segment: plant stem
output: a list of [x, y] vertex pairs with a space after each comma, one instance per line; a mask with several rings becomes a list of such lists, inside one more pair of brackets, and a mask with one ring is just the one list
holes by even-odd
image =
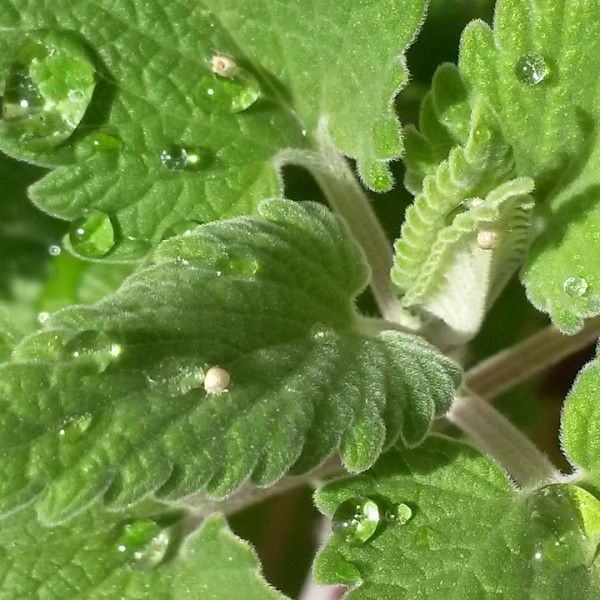
[[520, 487], [527, 489], [535, 488], [545, 483], [560, 480], [560, 474], [547, 458], [538, 450], [534, 444], [503, 416], [488, 403], [467, 391], [465, 396], [457, 396], [446, 418], [469, 436], [480, 449], [488, 454], [502, 466]]
[[309, 170], [319, 185], [333, 211], [343, 217], [351, 233], [363, 250], [372, 273], [370, 285], [381, 314], [384, 319], [397, 324], [410, 331], [417, 331], [420, 325], [419, 320], [404, 309], [401, 305], [390, 278], [393, 259], [392, 247], [372, 208], [368, 197], [356, 178], [346, 159], [335, 147], [329, 137], [326, 122], [322, 122], [317, 133], [319, 152], [291, 150], [278, 157], [280, 161], [299, 165]]
[[544, 370], [553, 366], [568, 356], [577, 352], [592, 344], [598, 337], [600, 333], [600, 317], [588, 321], [578, 334], [571, 336], [564, 335], [553, 326], [549, 326], [520, 343], [501, 352], [477, 365], [465, 374], [465, 385], [483, 400], [490, 400], [507, 390], [532, 377]]

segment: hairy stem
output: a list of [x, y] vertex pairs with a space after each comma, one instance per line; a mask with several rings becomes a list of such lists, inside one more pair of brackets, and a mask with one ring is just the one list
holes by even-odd
[[279, 158], [280, 162], [300, 165], [310, 171], [322, 190], [332, 210], [344, 218], [352, 235], [362, 248], [372, 272], [370, 285], [382, 317], [388, 321], [398, 324], [406, 330], [415, 331], [420, 327], [419, 320], [404, 309], [401, 305], [390, 278], [393, 259], [392, 247], [372, 208], [369, 200], [344, 156], [339, 153], [330, 140], [326, 122], [320, 124], [318, 135], [319, 152], [293, 150], [282, 153]]
[[553, 326], [549, 326], [518, 344], [505, 350], [486, 360], [467, 372], [465, 376], [465, 384], [474, 393], [485, 400], [490, 400], [522, 382], [553, 366], [572, 354], [576, 353], [594, 342], [600, 334], [600, 317], [587, 321], [584, 327], [578, 334], [571, 336], [564, 335]]
[[464, 396], [457, 396], [446, 418], [468, 435], [479, 448], [497, 461], [521, 488], [529, 489], [538, 487], [542, 484], [560, 480], [560, 474], [548, 459], [536, 447], [529, 439], [488, 403], [467, 391]]

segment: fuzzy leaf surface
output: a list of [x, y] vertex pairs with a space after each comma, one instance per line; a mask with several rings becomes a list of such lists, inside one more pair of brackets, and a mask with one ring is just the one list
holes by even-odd
[[283, 596], [268, 585], [261, 576], [258, 560], [251, 547], [232, 533], [223, 518], [217, 515], [208, 518], [197, 531], [182, 542], [179, 521], [172, 516], [151, 514], [130, 519], [122, 515], [109, 516], [94, 512], [78, 518], [66, 526], [46, 528], [36, 520], [34, 511], [28, 509], [3, 520], [0, 529], [0, 554], [3, 559], [0, 568], [0, 600], [20, 598], [73, 599], [80, 598], [136, 600], [224, 600], [238, 597], [241, 589], [248, 600], [285, 600]]
[[[49, 28], [77, 41], [94, 64], [98, 83], [84, 119], [66, 144], [52, 151], [33, 153], [10, 141], [0, 139], [0, 146], [15, 156], [57, 168], [32, 189], [32, 197], [43, 210], [70, 221], [94, 208], [109, 213], [122, 238], [111, 258], [125, 260], [147, 251], [169, 227], [186, 220], [206, 221], [254, 212], [260, 200], [281, 194], [279, 166], [282, 150], [316, 148], [315, 138], [320, 121], [325, 123], [338, 150], [357, 159], [362, 178], [373, 189], [388, 189], [393, 182], [386, 163], [401, 154], [402, 142], [391, 99], [408, 79], [402, 56], [421, 24], [426, 0], [365, 0], [360, 2], [331, 0], [310, 7], [300, 0], [239, 1], [234, 4], [222, 0], [161, 2], [144, 0], [86, 0], [75, 5], [66, 0], [42, 4], [36, 1], [1, 0], [0, 81], [6, 80], [25, 35], [36, 41]], [[228, 79], [214, 76], [210, 66], [215, 51], [233, 58], [262, 88], [261, 98], [246, 110], [233, 113], [223, 109]], [[198, 168], [171, 171], [160, 163], [161, 153], [175, 145], [199, 153]], [[94, 150], [98, 134], [114, 136], [116, 149]]]
[[361, 545], [352, 544], [335, 532], [316, 559], [316, 577], [324, 583], [344, 583], [353, 586], [346, 597], [353, 600], [364, 599], [398, 600], [420, 598], [452, 600], [475, 600], [509, 598], [516, 600], [565, 600], [596, 597], [600, 589], [595, 556], [600, 534], [600, 502], [586, 491], [573, 485], [550, 485], [529, 495], [513, 490], [501, 470], [492, 462], [470, 447], [450, 439], [434, 435], [417, 450], [394, 450], [384, 455], [369, 473], [329, 484], [316, 493], [317, 504], [325, 514], [332, 515], [340, 504], [350, 498], [373, 498], [384, 511], [403, 503], [411, 509], [412, 517], [406, 523], [383, 521], [373, 537]]
[[580, 372], [567, 398], [562, 417], [562, 433], [561, 438], [564, 451], [572, 464], [582, 470], [582, 475], [594, 485], [600, 484], [600, 433], [598, 399], [600, 395], [600, 360], [596, 358], [585, 366]]
[[[38, 510], [45, 521], [58, 522], [79, 511], [104, 491], [107, 504], [121, 509], [150, 494], [175, 500], [206, 487], [216, 497], [228, 494], [249, 478], [258, 485], [269, 485], [288, 472], [305, 472], [338, 450], [349, 470], [364, 471], [398, 436], [411, 446], [422, 442], [435, 416], [445, 413], [461, 377], [457, 366], [419, 337], [384, 329], [381, 323], [357, 316], [353, 301], [369, 280], [364, 258], [342, 222], [320, 205], [274, 200], [261, 205], [261, 218], [241, 218], [209, 224], [161, 244], [149, 264], [129, 277], [117, 292], [92, 305], [68, 307], [53, 314], [40, 332], [24, 340], [0, 369], [2, 467], [11, 475], [3, 478], [0, 498], [3, 510], [11, 509], [39, 495]], [[226, 369], [231, 379], [223, 393], [205, 394], [203, 376], [214, 364]]]
[[583, 319], [600, 313], [600, 263], [597, 258], [600, 252], [600, 212], [599, 173], [600, 147], [596, 132], [600, 116], [598, 82], [596, 74], [600, 53], [600, 6], [596, 0], [572, 0], [561, 2], [550, 0], [501, 0], [497, 3], [494, 30], [479, 21], [471, 24], [463, 34], [460, 69], [472, 97], [491, 106], [501, 125], [504, 136], [514, 153], [516, 175], [535, 178], [540, 234], [533, 246], [522, 276], [530, 299], [537, 308], [549, 313], [554, 322], [565, 332], [572, 333], [580, 329]]

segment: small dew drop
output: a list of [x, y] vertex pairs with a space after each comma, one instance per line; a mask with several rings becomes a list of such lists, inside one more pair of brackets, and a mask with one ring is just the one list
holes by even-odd
[[332, 523], [333, 531], [348, 541], [353, 543], [360, 544], [367, 542], [375, 533], [380, 522], [380, 513], [379, 508], [376, 502], [368, 498], [362, 499], [352, 498], [343, 502], [337, 509], [333, 517]]
[[255, 276], [259, 268], [258, 262], [253, 257], [238, 255], [240, 256], [231, 256], [227, 261], [227, 271], [231, 274], [240, 277], [251, 277]]
[[163, 149], [160, 154], [160, 161], [163, 166], [172, 171], [193, 170], [198, 168], [207, 163], [208, 155], [203, 151], [186, 146], [176, 145], [172, 145], [167, 148]]
[[549, 76], [549, 68], [543, 56], [536, 53], [527, 53], [518, 60], [516, 67], [516, 73], [517, 77], [522, 84], [533, 86], [541, 83]]
[[563, 283], [563, 290], [571, 297], [583, 297], [586, 293], [588, 289], [588, 283], [585, 278], [573, 276], [566, 279]]
[[534, 554], [534, 560], [538, 561], [542, 559], [543, 555], [541, 551], [540, 550], [536, 550]]
[[51, 313], [44, 311], [38, 313], [37, 318], [39, 323], [43, 325], [49, 318]]
[[94, 151], [99, 152], [107, 152], [119, 150], [122, 144], [121, 140], [116, 136], [103, 131], [99, 131], [89, 136], [89, 140]]
[[203, 383], [206, 394], [211, 395], [223, 393], [228, 391], [228, 387], [231, 381], [229, 372], [220, 366], [215, 365], [209, 368], [206, 372]]
[[54, 257], [59, 256], [62, 252], [62, 248], [58, 245], [53, 244], [48, 247], [48, 253], [49, 255]]
[[116, 545], [116, 551], [128, 558], [128, 565], [132, 570], [141, 571], [149, 570], [159, 565], [165, 557], [170, 541], [169, 533], [152, 519], [144, 519], [125, 524]]
[[492, 250], [497, 248], [501, 240], [501, 236], [498, 230], [494, 229], [483, 229], [477, 232], [477, 244], [480, 249], [485, 250]]
[[85, 414], [70, 418], [63, 423], [58, 433], [62, 440], [72, 440], [78, 437], [89, 429], [93, 419], [92, 415], [86, 412]]
[[387, 510], [385, 514], [386, 520], [393, 523], [397, 523], [403, 525], [407, 523], [412, 519], [413, 513], [412, 509], [407, 504], [401, 503], [393, 508]]
[[332, 334], [334, 331], [325, 325], [320, 323], [316, 323], [311, 327], [310, 331], [310, 335], [315, 341], [319, 342], [323, 342], [327, 340]]
[[122, 351], [121, 345], [114, 342], [103, 332], [88, 330], [77, 334], [66, 343], [64, 350], [67, 357], [78, 360], [88, 360], [97, 367], [98, 372], [103, 372], [111, 362], [115, 360], [121, 355]]
[[162, 240], [167, 239], [179, 235], [188, 236], [201, 224], [195, 221], [190, 220], [188, 221], [182, 221], [173, 225], [164, 231], [162, 235]]
[[74, 222], [71, 227], [69, 237], [71, 245], [76, 252], [84, 256], [98, 258], [106, 255], [115, 246], [115, 232], [110, 217], [105, 213], [99, 210], [92, 210], [87, 216]]

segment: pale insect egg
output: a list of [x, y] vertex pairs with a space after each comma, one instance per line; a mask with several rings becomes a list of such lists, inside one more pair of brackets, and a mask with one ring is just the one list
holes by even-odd
[[230, 57], [221, 53], [215, 53], [211, 59], [211, 68], [212, 72], [219, 76], [231, 78], [236, 76], [238, 72], [238, 64]]
[[501, 240], [501, 236], [499, 232], [495, 229], [483, 229], [477, 232], [477, 244], [480, 249], [485, 250], [492, 250], [498, 247]]
[[209, 368], [206, 373], [204, 379], [204, 388], [207, 395], [219, 394], [228, 391], [227, 388], [231, 380], [228, 371], [219, 366], [216, 365]]

